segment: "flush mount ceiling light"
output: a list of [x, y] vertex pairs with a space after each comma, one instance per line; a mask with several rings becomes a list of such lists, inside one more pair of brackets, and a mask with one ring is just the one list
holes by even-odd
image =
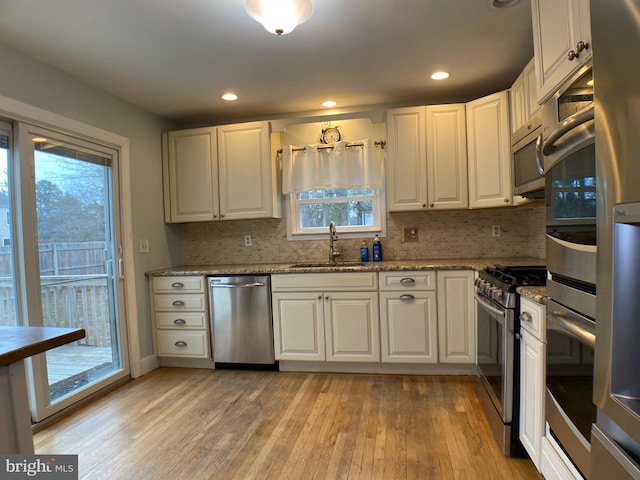
[[238, 99], [238, 96], [235, 94], [231, 92], [227, 92], [222, 95], [221, 96], [222, 99], [226, 101], [234, 101]]
[[442, 71], [437, 71], [431, 75], [431, 78], [434, 80], [443, 80], [449, 77], [450, 74], [448, 72]]
[[296, 26], [305, 22], [310, 18], [313, 11], [312, 0], [246, 0], [245, 7], [248, 14], [254, 19], [263, 25], [266, 30], [274, 34], [281, 35], [289, 33], [294, 30]]
[[336, 102], [331, 100], [326, 100], [328, 101], [324, 101], [322, 104], [323, 107], [332, 108], [330, 107], [334, 107], [338, 104]]

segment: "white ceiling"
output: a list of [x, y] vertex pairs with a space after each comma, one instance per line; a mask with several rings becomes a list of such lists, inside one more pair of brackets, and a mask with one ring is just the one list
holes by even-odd
[[[523, 0], [508, 10], [492, 8], [490, 0], [314, 0], [314, 15], [290, 34], [279, 37], [269, 33], [245, 13], [244, 0], [0, 0], [0, 41], [36, 59], [51, 64], [87, 82], [158, 115], [180, 123], [275, 117], [319, 111], [321, 102], [333, 98], [344, 111], [365, 106], [400, 105], [466, 100], [507, 88], [533, 55], [530, 2]], [[429, 75], [440, 68], [452, 73], [445, 82], [434, 82]], [[220, 100], [221, 93], [233, 89], [241, 98], [231, 103]]]

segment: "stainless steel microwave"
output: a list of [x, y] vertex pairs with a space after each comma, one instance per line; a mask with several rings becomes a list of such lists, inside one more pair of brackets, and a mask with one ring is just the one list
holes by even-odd
[[545, 183], [542, 152], [543, 140], [542, 111], [538, 110], [529, 120], [526, 125], [517, 130], [512, 137], [512, 158], [513, 166], [512, 170], [514, 194], [531, 198], [544, 198]]

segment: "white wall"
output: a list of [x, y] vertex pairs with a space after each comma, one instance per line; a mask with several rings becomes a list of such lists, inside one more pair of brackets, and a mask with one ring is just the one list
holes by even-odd
[[138, 239], [147, 238], [150, 242], [150, 254], [136, 254], [134, 263], [137, 303], [137, 312], [128, 312], [130, 328], [138, 328], [141, 358], [153, 355], [153, 348], [148, 293], [144, 271], [182, 264], [182, 249], [179, 227], [165, 225], [163, 215], [161, 140], [161, 131], [173, 129], [173, 125], [142, 109], [94, 88], [58, 69], [26, 57], [14, 49], [0, 43], [0, 95], [129, 138], [132, 220], [132, 229], [136, 253]]

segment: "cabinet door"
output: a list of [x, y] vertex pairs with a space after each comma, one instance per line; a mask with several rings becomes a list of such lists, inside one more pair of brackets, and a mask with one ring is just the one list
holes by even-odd
[[412, 107], [388, 110], [386, 119], [387, 129], [387, 207], [389, 211], [423, 210], [427, 208], [427, 184], [425, 130], [425, 107]]
[[533, 57], [524, 69], [522, 73], [524, 82], [525, 92], [525, 111], [526, 119], [528, 119], [536, 112], [540, 109], [540, 105], [538, 103], [538, 90], [535, 67], [535, 60]]
[[528, 119], [526, 112], [526, 91], [524, 75], [522, 72], [511, 86], [510, 99], [510, 104], [511, 108], [510, 112], [511, 116], [511, 132], [514, 132], [524, 125]]
[[521, 373], [520, 396], [521, 401], [520, 416], [520, 440], [536, 467], [540, 470], [540, 457], [541, 441], [544, 429], [544, 386], [545, 382], [544, 375], [544, 344], [538, 340], [527, 331], [521, 330]]
[[274, 334], [275, 358], [281, 360], [304, 360], [325, 361], [325, 351], [323, 309], [322, 295], [317, 293], [273, 293], [272, 298]]
[[[541, 103], [551, 96], [566, 79], [591, 57], [590, 11], [589, 0], [532, 0], [532, 14], [538, 93], [538, 102]], [[581, 41], [588, 45], [587, 49], [581, 52], [577, 52], [577, 44]], [[578, 54], [577, 58], [570, 59], [569, 55], [571, 51]]]
[[363, 362], [380, 361], [380, 342], [378, 312], [378, 294], [374, 292], [331, 292], [324, 295], [325, 305], [325, 329], [327, 361], [350, 362]]
[[466, 111], [467, 119], [467, 126], [469, 173], [469, 203], [471, 208], [493, 207], [511, 205], [513, 197], [511, 166], [511, 159], [508, 92], [504, 91], [467, 103]]
[[461, 270], [437, 271], [438, 328], [439, 340], [439, 359], [441, 363], [476, 363], [475, 303], [473, 293], [474, 272]]
[[193, 129], [163, 133], [163, 173], [165, 212], [165, 222], [170, 223], [209, 221], [217, 219], [219, 214], [218, 193], [217, 140], [215, 128]]
[[465, 104], [452, 104], [450, 105], [439, 105], [426, 107], [426, 123], [427, 131], [426, 135], [427, 159], [428, 198], [429, 208], [438, 209], [445, 209], [468, 208], [467, 150], [466, 137]]
[[436, 291], [413, 291], [409, 293], [403, 292], [386, 292], [380, 293], [381, 352], [383, 362], [414, 363], [438, 363], [437, 346], [437, 322]]
[[267, 218], [273, 216], [274, 185], [276, 179], [272, 178], [272, 168], [270, 154], [270, 128], [268, 122], [252, 122], [218, 127], [218, 156], [220, 181], [220, 211], [221, 217], [228, 220], [232, 219]]

